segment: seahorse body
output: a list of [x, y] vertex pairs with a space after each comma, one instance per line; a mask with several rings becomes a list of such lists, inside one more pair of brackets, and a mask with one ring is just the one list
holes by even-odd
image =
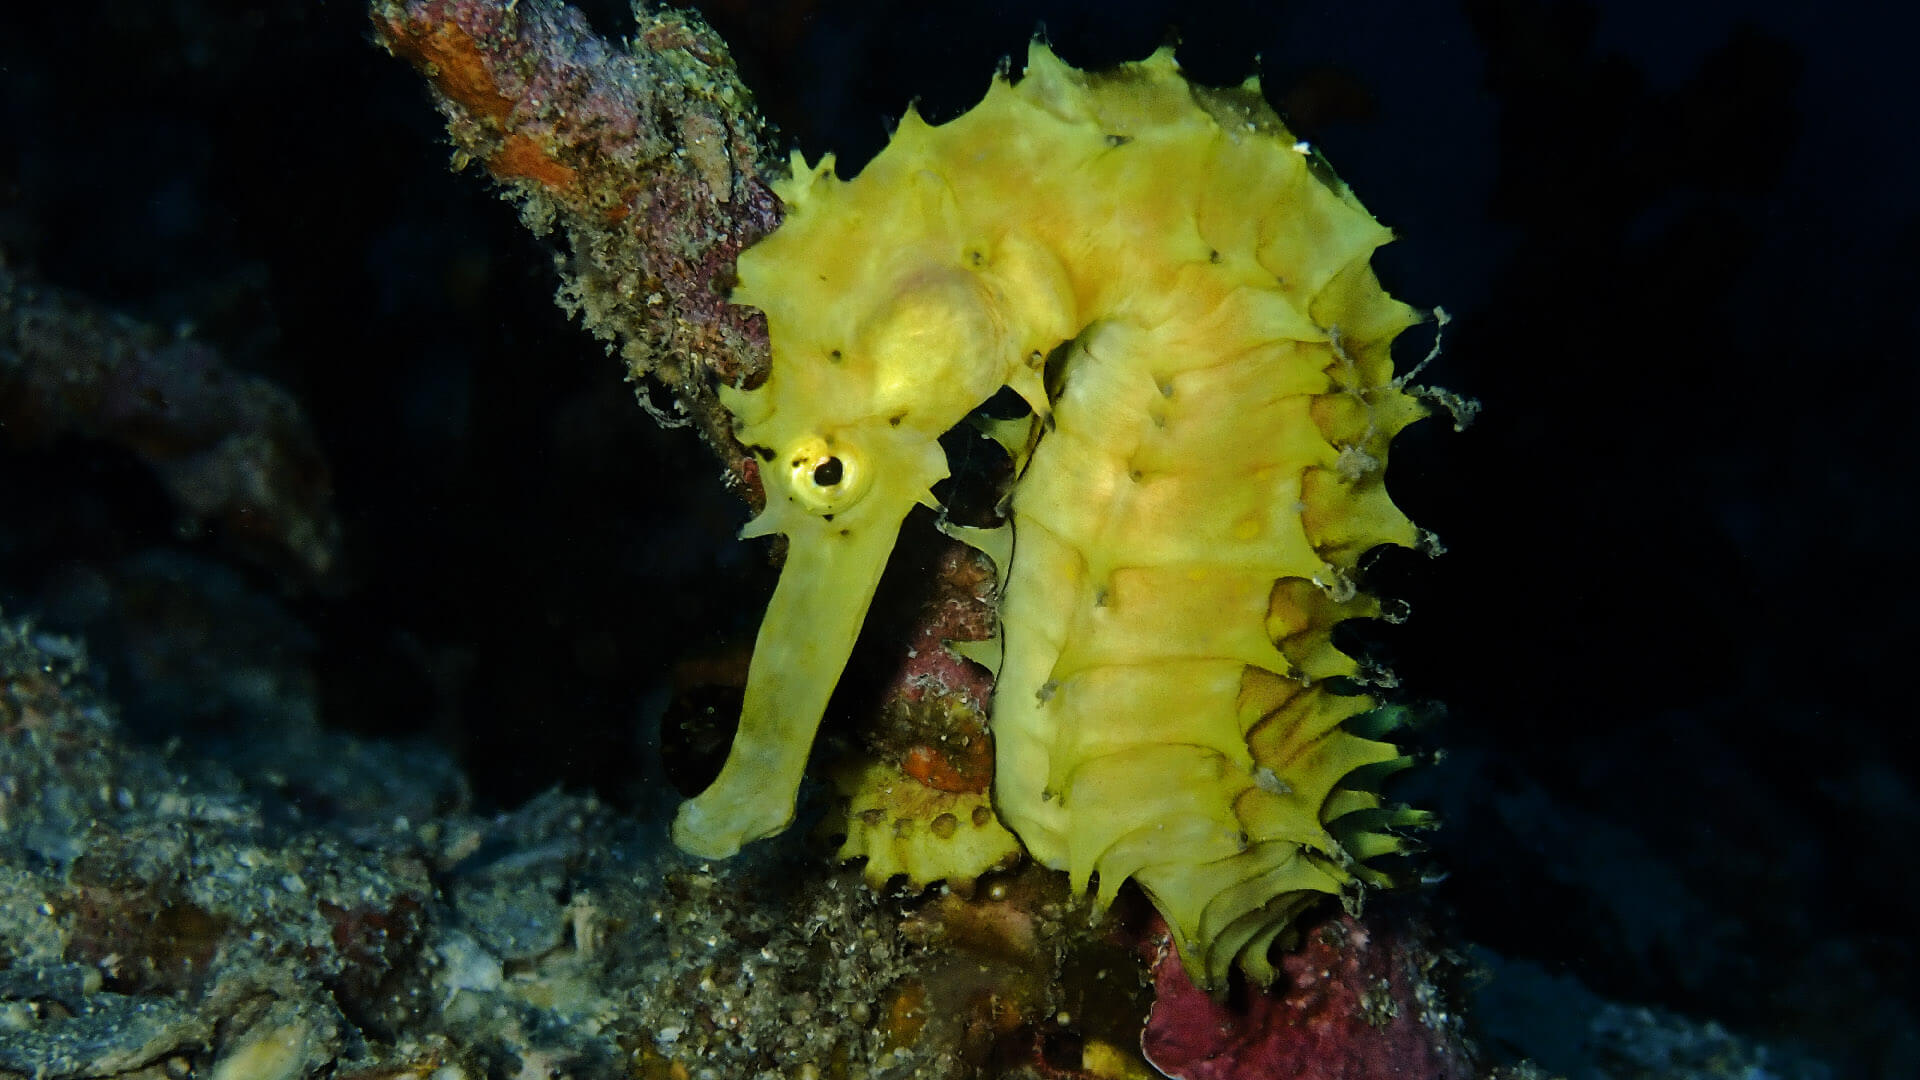
[[1405, 759], [1379, 736], [1391, 724], [1368, 696], [1339, 692], [1357, 666], [1328, 640], [1337, 622], [1379, 610], [1349, 583], [1357, 559], [1376, 544], [1414, 545], [1417, 531], [1389, 500], [1382, 479], [1389, 440], [1424, 410], [1393, 381], [1389, 344], [1420, 316], [1380, 290], [1368, 259], [1391, 236], [1285, 128], [1252, 85], [1216, 91], [1189, 85], [1167, 50], [1107, 74], [1080, 73], [1036, 43], [1021, 81], [995, 80], [981, 105], [939, 128], [908, 112], [888, 147], [850, 182], [796, 157], [783, 227], [741, 257], [736, 301], [765, 310], [774, 349], [766, 384], [727, 396], [743, 443], [766, 450], [767, 508], [745, 534], [786, 533], [789, 557], [757, 642], [739, 734], [716, 785], [682, 807], [674, 838], [691, 852], [717, 857], [786, 826], [808, 748], [905, 514], [948, 469], [937, 439], [1005, 385], [1026, 398], [1035, 415], [1024, 429], [999, 433], [1020, 467], [1006, 528], [967, 537], [995, 558], [1004, 577], [992, 729], [996, 745], [995, 808], [1032, 854], [1108, 904], [1126, 879], [1136, 879], [1166, 916], [1189, 971], [1216, 986], [1236, 956], [1256, 979], [1271, 979], [1267, 948], [1305, 903], [1374, 877], [1363, 861], [1401, 848], [1388, 827], [1420, 822], [1418, 813], [1384, 806], [1369, 786]]

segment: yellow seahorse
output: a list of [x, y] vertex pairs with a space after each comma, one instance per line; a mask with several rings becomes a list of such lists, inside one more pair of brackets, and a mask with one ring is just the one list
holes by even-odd
[[717, 858], [787, 827], [814, 732], [847, 660], [904, 517], [949, 470], [938, 439], [1005, 386], [1031, 405], [1032, 417], [994, 429], [1018, 467], [1006, 527], [955, 531], [994, 557], [1001, 576], [1001, 635], [983, 662], [996, 669], [994, 808], [1034, 857], [1108, 904], [1126, 879], [1138, 881], [1167, 918], [1186, 966], [1201, 984], [1219, 985], [1236, 956], [1255, 979], [1271, 979], [1267, 948], [1308, 901], [1376, 877], [1363, 861], [1402, 848], [1388, 828], [1422, 821], [1416, 812], [1386, 807], [1368, 786], [1405, 759], [1381, 735], [1387, 713], [1350, 689], [1357, 665], [1328, 640], [1335, 623], [1379, 609], [1350, 583], [1357, 558], [1377, 544], [1413, 545], [1418, 533], [1388, 498], [1382, 478], [1389, 440], [1425, 411], [1393, 378], [1390, 342], [1421, 316], [1380, 289], [1369, 256], [1391, 236], [1266, 105], [1255, 82], [1216, 91], [1187, 83], [1168, 49], [1106, 74], [1081, 73], [1036, 42], [1019, 82], [997, 77], [980, 106], [936, 128], [909, 110], [886, 149], [849, 182], [795, 154], [783, 226], [740, 258], [736, 301], [765, 311], [772, 341], [772, 373], [759, 388], [724, 393], [742, 443], [762, 451], [767, 506], [742, 535], [785, 534], [788, 557], [756, 642], [738, 734], [716, 783], [680, 809], [673, 838], [690, 853]]

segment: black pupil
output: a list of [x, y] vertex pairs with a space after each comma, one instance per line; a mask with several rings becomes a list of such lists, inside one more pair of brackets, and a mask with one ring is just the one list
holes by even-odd
[[829, 457], [817, 465], [813, 474], [813, 480], [816, 485], [822, 487], [830, 487], [840, 483], [843, 473], [843, 464], [837, 457]]

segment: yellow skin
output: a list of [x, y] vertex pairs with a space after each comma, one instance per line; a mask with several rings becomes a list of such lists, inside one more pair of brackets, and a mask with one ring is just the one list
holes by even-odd
[[[1419, 814], [1384, 808], [1353, 771], [1401, 762], [1393, 745], [1366, 737], [1371, 699], [1333, 693], [1326, 679], [1356, 672], [1327, 639], [1337, 621], [1378, 611], [1348, 576], [1367, 548], [1417, 539], [1380, 482], [1390, 438], [1423, 411], [1393, 380], [1389, 344], [1419, 316], [1381, 291], [1367, 262], [1390, 234], [1286, 130], [1252, 85], [1215, 92], [1187, 84], [1168, 50], [1105, 76], [1078, 72], [1035, 44], [1020, 83], [997, 79], [978, 108], [936, 129], [908, 112], [890, 145], [853, 181], [796, 157], [783, 227], [741, 257], [736, 301], [766, 311], [774, 350], [770, 377], [759, 389], [727, 395], [742, 443], [763, 449], [767, 507], [743, 535], [786, 534], [789, 557], [758, 636], [737, 739], [716, 784], [681, 808], [673, 837], [686, 851], [717, 859], [787, 827], [814, 732], [854, 643], [904, 516], [948, 470], [938, 438], [1006, 385], [1032, 405], [1035, 419], [996, 432], [1021, 467], [1006, 529], [965, 537], [995, 557], [1003, 576], [999, 649], [977, 657], [996, 669], [994, 807], [1032, 855], [1108, 903], [1131, 877], [1165, 913], [1189, 972], [1217, 986], [1236, 956], [1256, 979], [1271, 979], [1267, 948], [1312, 899], [1377, 879], [1362, 860], [1400, 849], [1385, 827], [1420, 822]], [[913, 862], [915, 881], [938, 876], [939, 857]]]

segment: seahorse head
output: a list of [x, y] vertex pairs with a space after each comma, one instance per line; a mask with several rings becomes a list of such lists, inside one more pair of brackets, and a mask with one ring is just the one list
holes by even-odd
[[[778, 188], [789, 214], [781, 228], [741, 257], [735, 302], [760, 308], [767, 316], [774, 351], [767, 381], [752, 389], [722, 388], [739, 440], [759, 456], [767, 505], [741, 535], [783, 534], [788, 540], [785, 566], [757, 637], [737, 735], [719, 777], [709, 789], [683, 805], [674, 827], [675, 843], [700, 856], [725, 858], [747, 842], [785, 829], [815, 730], [851, 651], [904, 518], [915, 504], [938, 508], [930, 488], [949, 473], [939, 438], [1006, 385], [1044, 412], [1041, 366], [1049, 348], [1073, 335], [1073, 299], [1064, 272], [1045, 249], [1016, 235], [967, 235], [943, 179], [912, 166], [914, 118], [910, 113], [889, 150], [853, 182], [834, 179], [830, 157], [811, 169], [796, 153], [793, 178]], [[856, 185], [867, 186], [867, 213], [832, 212]], [[873, 190], [897, 192], [898, 213], [870, 210]]]

